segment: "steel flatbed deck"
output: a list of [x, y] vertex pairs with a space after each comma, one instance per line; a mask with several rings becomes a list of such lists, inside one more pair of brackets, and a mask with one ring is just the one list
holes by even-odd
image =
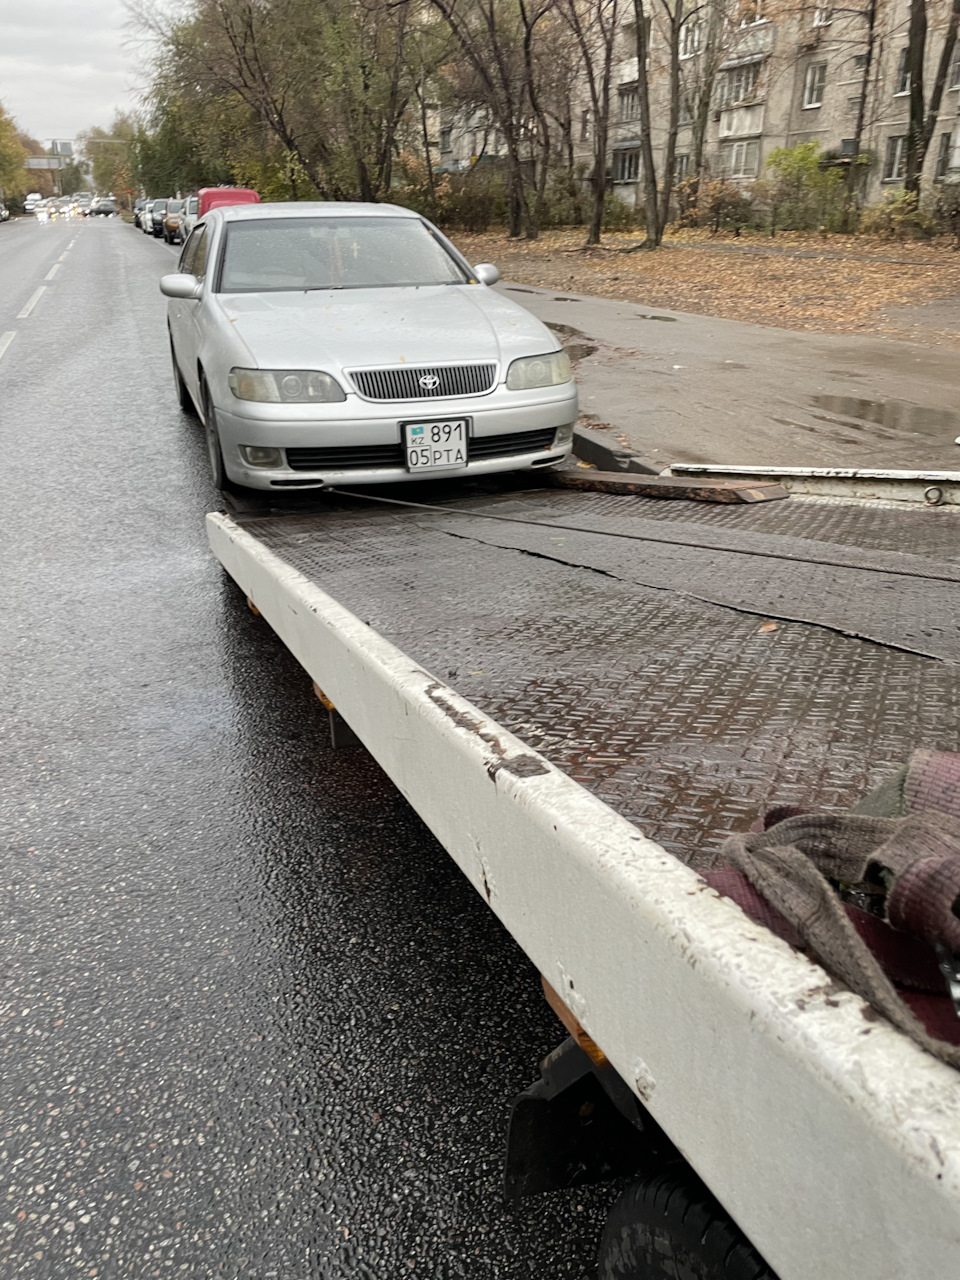
[[957, 509], [809, 499], [725, 507], [545, 489], [433, 487], [318, 496], [314, 511], [236, 511], [207, 518], [213, 551], [420, 814], [634, 1091], [783, 1280], [893, 1280], [960, 1273], [960, 1079], [831, 982], [821, 969], [748, 920], [697, 876], [732, 830], [743, 830], [767, 803], [792, 803], [831, 810], [849, 807], [919, 746], [957, 751], [960, 702], [960, 514]]

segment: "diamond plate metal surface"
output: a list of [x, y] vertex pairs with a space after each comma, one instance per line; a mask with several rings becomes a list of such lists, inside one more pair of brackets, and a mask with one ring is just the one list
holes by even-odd
[[[748, 826], [765, 804], [787, 802], [828, 809], [849, 807], [919, 746], [957, 751], [960, 681], [954, 665], [792, 621], [763, 632], [758, 617], [609, 575], [608, 568], [576, 566], [444, 532], [435, 516], [342, 504], [324, 515], [245, 520], [244, 527], [421, 664], [541, 752], [652, 837], [695, 866], [707, 865], [728, 832]], [[560, 504], [566, 516], [650, 517], [654, 501], [571, 494]], [[833, 515], [800, 503], [778, 527], [802, 539], [806, 518], [817, 535], [839, 540]], [[488, 501], [500, 512], [512, 502], [527, 518], [552, 519], [559, 495], [549, 492]], [[703, 524], [701, 508], [684, 503], [681, 521], [689, 527]], [[868, 521], [866, 544], [883, 543], [882, 528]], [[855, 547], [854, 527], [844, 511], [842, 540]], [[931, 555], [940, 534], [920, 524]], [[927, 582], [922, 586], [932, 600], [945, 584]], [[499, 532], [517, 527], [476, 520]], [[535, 531], [538, 536], [571, 538], [569, 534]], [[701, 553], [682, 548], [689, 562]], [[618, 546], [622, 538], [595, 541]]]

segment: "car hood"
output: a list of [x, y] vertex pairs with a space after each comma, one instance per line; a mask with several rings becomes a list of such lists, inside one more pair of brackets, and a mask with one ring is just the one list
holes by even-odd
[[486, 287], [465, 285], [216, 295], [225, 316], [260, 368], [311, 368], [334, 372], [353, 368], [496, 361], [504, 368], [513, 358], [559, 349], [557, 339], [530, 313]]

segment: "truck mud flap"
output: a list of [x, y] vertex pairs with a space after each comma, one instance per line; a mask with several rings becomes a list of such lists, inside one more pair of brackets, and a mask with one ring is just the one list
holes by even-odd
[[504, 1188], [507, 1199], [515, 1200], [528, 1195], [636, 1175], [662, 1156], [664, 1142], [672, 1151], [672, 1146], [612, 1068], [598, 1068], [570, 1036], [562, 1045], [541, 1062], [541, 1078], [515, 1098], [510, 1116], [504, 1174]]

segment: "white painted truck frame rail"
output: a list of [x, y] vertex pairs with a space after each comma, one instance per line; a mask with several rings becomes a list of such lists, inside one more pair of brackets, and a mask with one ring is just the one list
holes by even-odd
[[960, 1274], [960, 1077], [871, 1013], [857, 996], [838, 988], [823, 971], [749, 919], [670, 854], [355, 617], [224, 514], [207, 516], [209, 541], [218, 559], [349, 724], [663, 1128], [783, 1280], [950, 1280]]

